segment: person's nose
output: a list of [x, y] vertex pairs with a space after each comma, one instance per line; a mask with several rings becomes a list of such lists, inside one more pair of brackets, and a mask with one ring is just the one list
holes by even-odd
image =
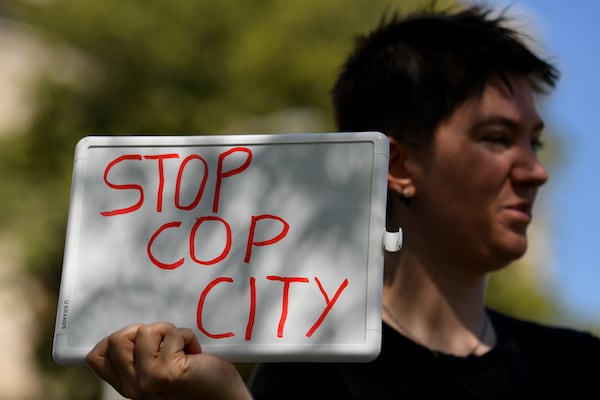
[[517, 182], [528, 185], [538, 187], [544, 184], [548, 179], [548, 172], [546, 168], [539, 159], [536, 150], [530, 143], [525, 143], [519, 146], [517, 157], [513, 171], [513, 179]]

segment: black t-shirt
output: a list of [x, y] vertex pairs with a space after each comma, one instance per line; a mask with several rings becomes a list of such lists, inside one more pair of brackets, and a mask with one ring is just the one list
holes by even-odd
[[269, 363], [257, 365], [248, 385], [256, 400], [273, 399], [503, 399], [600, 399], [600, 339], [589, 334], [573, 330], [546, 326], [519, 320], [489, 310], [491, 320], [497, 333], [497, 346], [482, 356], [457, 357], [433, 352], [409, 340], [384, 323], [381, 354], [373, 361], [368, 363]]

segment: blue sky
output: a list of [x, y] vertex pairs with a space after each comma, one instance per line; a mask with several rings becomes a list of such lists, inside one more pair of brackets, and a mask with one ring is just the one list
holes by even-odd
[[561, 78], [556, 89], [544, 102], [540, 111], [548, 126], [558, 133], [559, 143], [549, 144], [560, 146], [561, 162], [558, 168], [551, 171], [551, 181], [542, 192], [542, 196], [549, 196], [550, 224], [553, 233], [550, 252], [554, 263], [554, 277], [550, 288], [573, 318], [598, 325], [600, 318], [600, 156], [600, 128], [598, 122], [600, 115], [600, 0], [488, 0], [487, 4], [497, 7], [510, 6], [510, 12], [527, 17], [533, 24], [533, 30], [547, 53], [557, 64], [561, 72]]

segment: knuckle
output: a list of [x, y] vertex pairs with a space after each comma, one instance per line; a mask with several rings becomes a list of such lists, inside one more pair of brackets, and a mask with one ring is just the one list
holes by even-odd
[[122, 343], [122, 339], [120, 335], [118, 333], [114, 333], [107, 337], [108, 348], [112, 348], [121, 344], [119, 343]]

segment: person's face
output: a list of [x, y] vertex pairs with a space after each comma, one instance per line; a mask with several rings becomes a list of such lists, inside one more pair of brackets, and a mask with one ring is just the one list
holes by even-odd
[[427, 242], [436, 241], [443, 255], [457, 257], [460, 262], [482, 264], [482, 268], [498, 268], [523, 255], [527, 246], [526, 230], [531, 221], [533, 204], [538, 189], [548, 178], [547, 172], [538, 159], [536, 151], [539, 146], [543, 124], [536, 109], [531, 88], [526, 78], [514, 76], [510, 78], [512, 90], [499, 80], [495, 80], [486, 86], [481, 97], [474, 97], [458, 108], [436, 131], [430, 151], [416, 159], [413, 180], [416, 198], [412, 206], [419, 217], [421, 226], [427, 226]]

